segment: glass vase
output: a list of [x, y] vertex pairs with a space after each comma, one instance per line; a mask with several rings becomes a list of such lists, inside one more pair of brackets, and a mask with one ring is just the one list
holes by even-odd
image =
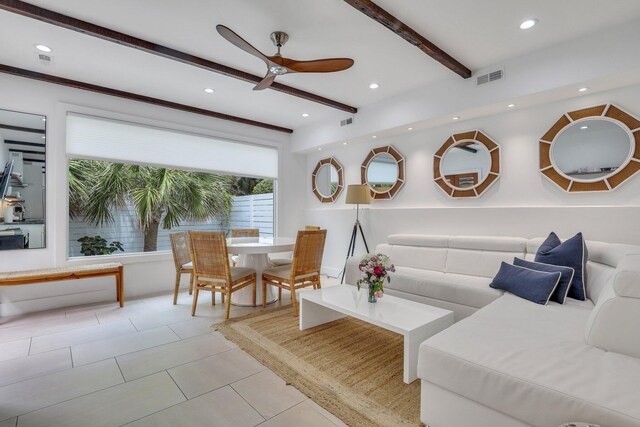
[[376, 303], [377, 301], [377, 299], [375, 293], [375, 284], [369, 283], [368, 286], [368, 302], [371, 303]]

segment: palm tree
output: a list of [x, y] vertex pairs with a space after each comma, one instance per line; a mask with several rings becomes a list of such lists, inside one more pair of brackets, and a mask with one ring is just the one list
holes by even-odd
[[144, 252], [156, 251], [159, 226], [169, 230], [183, 221], [193, 220], [198, 221], [222, 217], [227, 219], [231, 208], [231, 197], [229, 193], [231, 182], [230, 178], [214, 174], [146, 166], [138, 166], [100, 161], [71, 159], [69, 163], [69, 209], [72, 218], [81, 217], [95, 227], [114, 222], [112, 210], [125, 208], [129, 204], [134, 206], [140, 228], [144, 236]]

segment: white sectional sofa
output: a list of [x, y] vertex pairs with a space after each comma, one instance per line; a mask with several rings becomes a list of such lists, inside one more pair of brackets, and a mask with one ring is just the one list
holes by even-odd
[[[432, 427], [485, 426], [489, 427], [516, 426], [556, 427], [565, 422], [576, 421], [590, 422], [610, 427], [640, 426], [640, 247], [588, 241], [589, 259], [587, 265], [587, 302], [568, 299], [563, 306], [554, 302], [543, 306], [488, 287], [502, 261], [513, 262], [514, 255], [531, 261], [544, 238], [402, 235], [392, 235], [375, 250], [389, 255], [397, 268], [390, 284], [384, 285], [387, 293], [454, 311], [457, 323], [423, 343], [420, 349], [418, 375], [421, 379], [421, 420]], [[358, 278], [357, 260], [352, 259], [347, 269], [346, 282], [353, 285]]]

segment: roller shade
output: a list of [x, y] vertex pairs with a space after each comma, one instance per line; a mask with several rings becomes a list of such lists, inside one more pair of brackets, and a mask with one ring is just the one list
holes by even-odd
[[277, 179], [278, 171], [278, 150], [273, 148], [236, 142], [153, 127], [77, 114], [67, 114], [67, 155], [73, 157], [112, 161], [122, 163], [146, 165], [203, 171], [242, 176]]

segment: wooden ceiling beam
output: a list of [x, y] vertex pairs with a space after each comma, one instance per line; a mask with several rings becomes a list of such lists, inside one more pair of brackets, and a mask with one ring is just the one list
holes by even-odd
[[[0, 0], [0, 9], [88, 35], [118, 44], [193, 66], [255, 84], [259, 83], [264, 76], [258, 76], [196, 56], [151, 42], [123, 33], [116, 31], [27, 3], [17, 0]], [[283, 93], [354, 114], [357, 113], [358, 108], [308, 92], [275, 82], [269, 88]]]
[[292, 129], [230, 115], [187, 105], [133, 93], [73, 80], [33, 71], [0, 64], [0, 72], [17, 76], [69, 87], [140, 102], [206, 116], [238, 123], [286, 133], [293, 133]]
[[370, 18], [386, 27], [440, 63], [465, 79], [471, 77], [472, 71], [427, 39], [407, 25], [370, 0], [344, 0], [344, 1]]
[[26, 132], [30, 133], [45, 134], [45, 130], [39, 129], [29, 128], [10, 125], [8, 125], [0, 123], [0, 129], [12, 130], [13, 131]]

